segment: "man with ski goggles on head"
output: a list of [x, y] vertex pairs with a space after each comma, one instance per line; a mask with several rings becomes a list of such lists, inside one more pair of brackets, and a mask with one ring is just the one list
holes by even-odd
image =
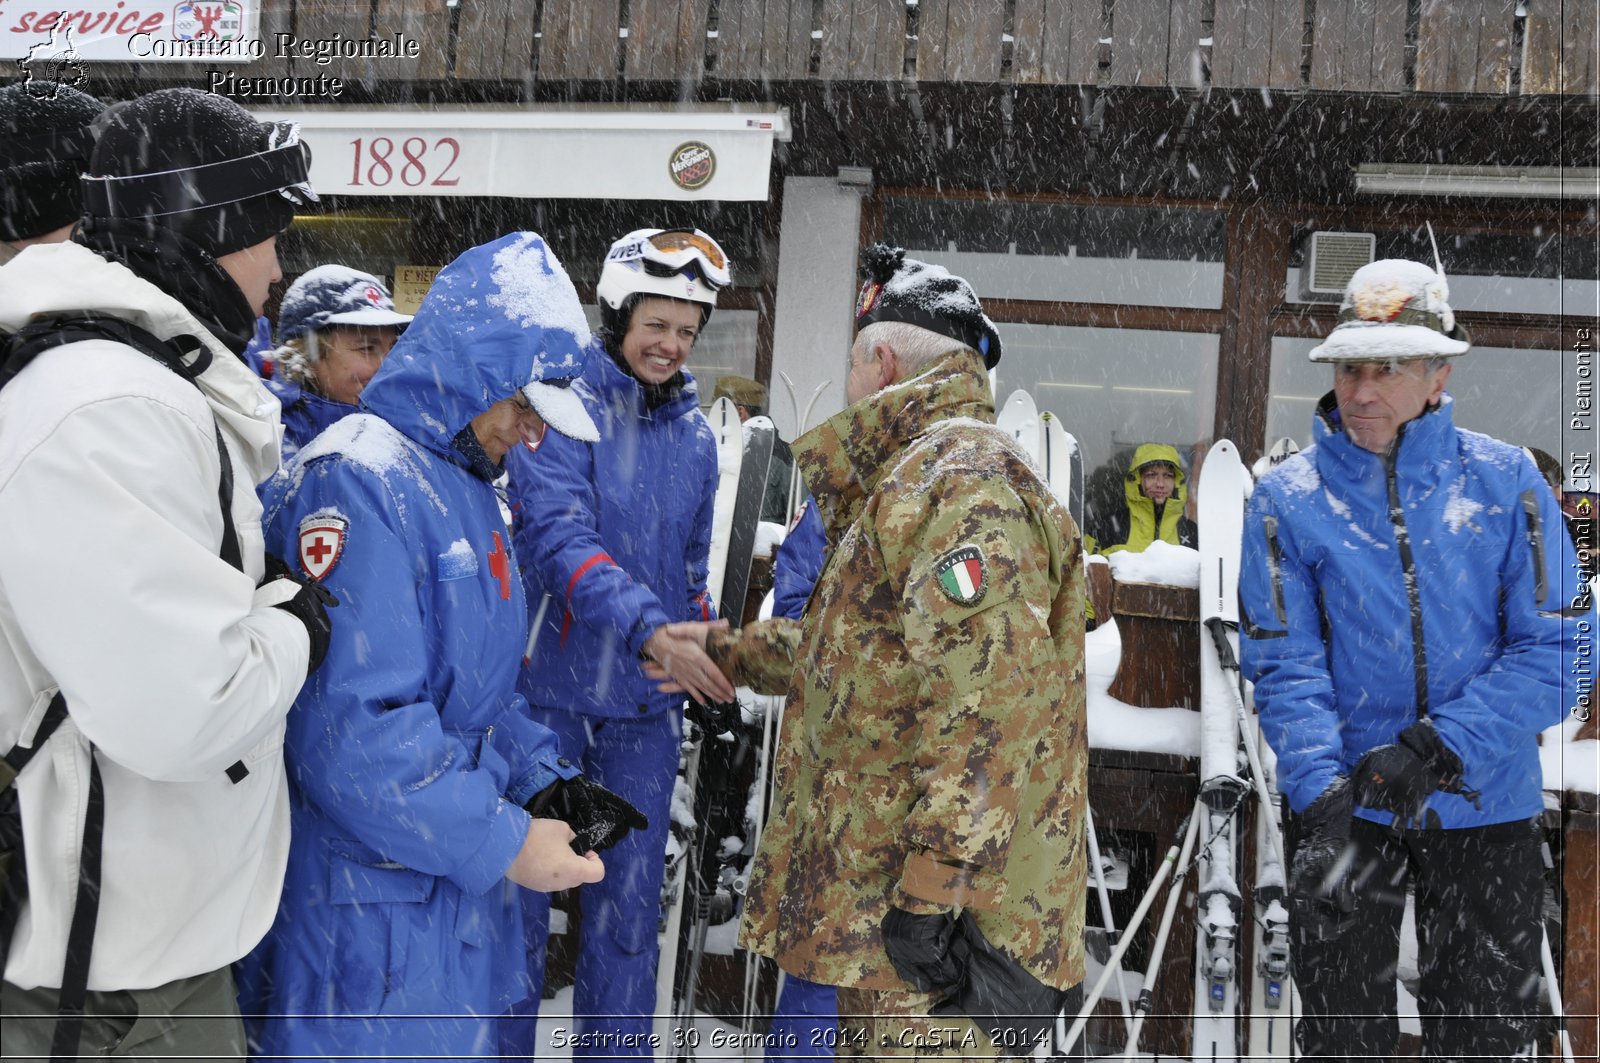
[[[627, 799], [647, 821], [606, 854], [608, 876], [584, 887], [574, 1006], [577, 1055], [648, 1055], [656, 993], [657, 935], [666, 842], [683, 725], [683, 697], [659, 693], [640, 671], [641, 657], [664, 663], [699, 700], [732, 701], [734, 691], [695, 641], [670, 634], [671, 623], [714, 616], [706, 585], [717, 463], [715, 445], [686, 362], [729, 280], [729, 262], [719, 243], [697, 229], [639, 229], [612, 244], [596, 286], [602, 322], [595, 351], [574, 388], [600, 431], [597, 443], [548, 435], [536, 446], [516, 446], [507, 457], [515, 541], [535, 625], [519, 687], [538, 721], [559, 734], [561, 748], [589, 778]], [[549, 898], [524, 894], [531, 998], [502, 1021], [501, 1050], [506, 1056], [540, 1055], [534, 1031], [544, 971]]]

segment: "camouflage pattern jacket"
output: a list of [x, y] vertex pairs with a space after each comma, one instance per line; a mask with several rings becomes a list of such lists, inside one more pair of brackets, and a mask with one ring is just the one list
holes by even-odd
[[1086, 863], [1083, 852], [1087, 752], [1083, 660], [1084, 587], [1078, 530], [1023, 453], [996, 428], [988, 380], [976, 355], [956, 352], [918, 376], [854, 405], [793, 444], [833, 548], [802, 621], [780, 619], [710, 636], [708, 650], [735, 681], [789, 698], [778, 754], [775, 805], [757, 857], [742, 933], [743, 943], [799, 976], [831, 985], [906, 991], [883, 947], [879, 926], [891, 904], [918, 912], [971, 908], [986, 936], [1047, 984], [1065, 989], [1081, 982]]

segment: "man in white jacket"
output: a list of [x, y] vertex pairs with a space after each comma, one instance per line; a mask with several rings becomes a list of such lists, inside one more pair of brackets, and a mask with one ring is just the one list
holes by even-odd
[[[243, 1056], [244, 1042], [229, 966], [263, 938], [277, 907], [288, 843], [288, 811], [281, 748], [286, 712], [327, 645], [328, 619], [316, 594], [292, 579], [267, 580], [256, 486], [278, 467], [279, 405], [239, 357], [278, 271], [274, 241], [310, 193], [306, 155], [292, 126], [264, 126], [229, 100], [189, 90], [163, 90], [109, 112], [83, 182], [86, 216], [73, 242], [29, 247], [0, 271], [0, 329], [11, 333], [43, 318], [89, 313], [139, 328], [184, 357], [180, 372], [130, 343], [91, 338], [41, 351], [0, 389], [0, 749], [33, 745], [52, 702], [64, 702], [67, 715], [17, 779], [29, 892], [5, 960], [0, 1048], [5, 1056], [60, 1053], [64, 1029], [90, 1054]], [[87, 817], [103, 805], [101, 881], [81, 1023], [68, 1016], [74, 979], [68, 958]]]

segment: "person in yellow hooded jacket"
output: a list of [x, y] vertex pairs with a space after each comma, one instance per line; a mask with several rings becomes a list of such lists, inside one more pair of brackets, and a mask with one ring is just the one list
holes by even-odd
[[1157, 540], [1192, 548], [1197, 546], [1197, 525], [1184, 514], [1188, 495], [1186, 481], [1176, 449], [1168, 444], [1146, 443], [1138, 447], [1124, 481], [1127, 508], [1112, 515], [1105, 530], [1103, 554], [1119, 551], [1141, 552]]

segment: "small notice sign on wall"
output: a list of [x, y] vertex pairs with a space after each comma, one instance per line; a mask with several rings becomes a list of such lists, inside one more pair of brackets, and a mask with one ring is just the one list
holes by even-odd
[[394, 271], [394, 282], [393, 295], [396, 311], [407, 314], [415, 314], [434, 279], [441, 270], [441, 266], [410, 265], [396, 264]]

